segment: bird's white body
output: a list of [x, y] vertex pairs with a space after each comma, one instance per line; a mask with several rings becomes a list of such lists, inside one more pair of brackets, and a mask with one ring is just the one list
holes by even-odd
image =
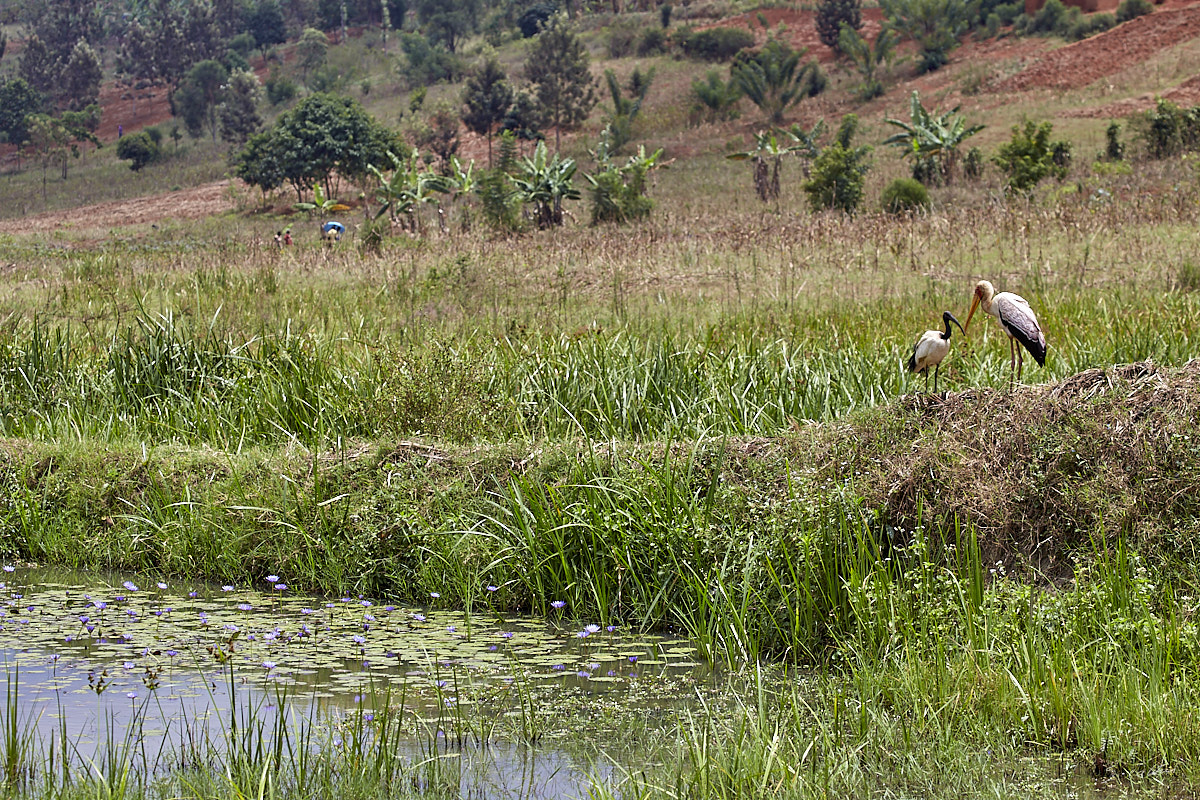
[[951, 321], [958, 326], [958, 322], [950, 312], [943, 312], [944, 331], [928, 330], [923, 334], [914, 345], [906, 366], [910, 372], [925, 372], [926, 390], [928, 390], [928, 368], [934, 367], [934, 391], [937, 392], [937, 380], [940, 363], [950, 351]]
[[950, 339], [944, 339], [941, 331], [935, 330], [927, 330], [916, 343], [913, 350], [912, 359], [915, 366], [912, 372], [920, 372], [936, 366], [943, 360], [950, 350]]
[[[977, 284], [966, 325], [967, 329], [976, 308], [981, 306], [984, 312], [996, 317], [997, 322], [1010, 339], [1010, 364], [1019, 379], [1023, 360], [1023, 350], [1028, 350], [1040, 366], [1044, 366], [1046, 354], [1046, 340], [1035, 314], [1024, 297], [1008, 292], [996, 293], [991, 283], [982, 279]], [[1015, 346], [1018, 341], [1021, 347]]]

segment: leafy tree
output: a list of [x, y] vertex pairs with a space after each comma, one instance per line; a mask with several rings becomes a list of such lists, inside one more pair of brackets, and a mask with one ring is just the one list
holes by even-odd
[[173, 93], [182, 83], [191, 67], [201, 61], [218, 58], [222, 53], [223, 44], [218, 35], [220, 26], [214, 18], [213, 7], [206, 3], [173, 3], [168, 0], [152, 0], [144, 22], [136, 20], [129, 25], [122, 39], [118, 60], [118, 69], [130, 77], [169, 87]]
[[884, 88], [876, 73], [881, 65], [890, 64], [898, 39], [894, 31], [884, 28], [877, 36], [873, 45], [867, 43], [865, 39], [847, 24], [842, 28], [839, 49], [853, 61], [863, 78], [857, 92], [860, 99], [867, 101], [884, 94]]
[[1022, 125], [1013, 126], [1011, 140], [1002, 145], [994, 161], [1006, 175], [1008, 190], [1027, 194], [1031, 192], [1038, 182], [1049, 176], [1064, 178], [1067, 172], [1066, 165], [1055, 163], [1055, 153], [1061, 149], [1062, 142], [1052, 142], [1050, 138], [1053, 125], [1049, 122], [1037, 123], [1028, 120]]
[[724, 81], [718, 69], [714, 68], [707, 71], [704, 79], [694, 79], [691, 86], [691, 92], [694, 99], [693, 112], [696, 116], [710, 122], [734, 119], [738, 115], [736, 104], [742, 95], [734, 80]]
[[408, 4], [407, 0], [385, 0], [388, 13], [388, 22], [391, 28], [395, 30], [402, 30], [408, 11]]
[[407, 137], [419, 148], [427, 148], [438, 158], [440, 168], [444, 170], [449, 167], [451, 159], [457, 151], [460, 144], [459, 135], [459, 116], [454, 107], [445, 102], [439, 102], [424, 119], [412, 121], [407, 132]]
[[580, 199], [580, 190], [572, 183], [577, 167], [576, 162], [571, 158], [562, 159], [557, 153], [551, 158], [543, 141], [539, 141], [532, 156], [521, 159], [518, 173], [512, 180], [516, 190], [515, 196], [518, 202], [526, 205], [531, 204], [535, 207], [534, 220], [539, 229], [561, 226], [563, 222], [563, 201], [569, 199]]
[[295, 189], [299, 201], [315, 182], [322, 183], [326, 195], [335, 196], [335, 179], [340, 176], [356, 182], [369, 175], [368, 165], [386, 162], [388, 149], [395, 151], [403, 146], [396, 134], [378, 123], [353, 98], [317, 93], [306, 98], [279, 117], [271, 128], [250, 138], [235, 160], [237, 175], [248, 183], [270, 191], [286, 183]]
[[309, 82], [309, 75], [325, 64], [329, 44], [327, 36], [322, 32], [313, 28], [306, 28], [301, 35], [300, 39], [295, 48], [297, 62], [301, 70], [301, 80], [307, 86]]
[[402, 33], [399, 38], [400, 47], [409, 65], [403, 72], [406, 81], [410, 87], [428, 85], [442, 81], [455, 81], [463, 72], [463, 63], [459, 56], [448, 51], [443, 45], [431, 43], [425, 36], [415, 33]]
[[927, 72], [935, 70], [947, 63], [949, 52], [958, 46], [958, 37], [969, 28], [970, 10], [967, 0], [880, 0], [880, 6], [884, 13], [887, 25], [905, 38], [915, 41], [920, 51], [918, 58], [919, 72]]
[[43, 179], [43, 201], [46, 197], [47, 171], [50, 166], [60, 167], [62, 180], [66, 180], [70, 158], [79, 158], [80, 153], [78, 145], [83, 142], [90, 142], [98, 147], [100, 143], [86, 124], [93, 118], [98, 118], [98, 108], [88, 114], [78, 113], [62, 117], [55, 117], [44, 114], [35, 114], [27, 117], [29, 140], [42, 167]]
[[925, 109], [916, 90], [910, 95], [910, 122], [887, 117], [886, 122], [900, 130], [885, 140], [884, 144], [901, 148], [904, 156], [914, 158], [913, 177], [924, 183], [950, 183], [959, 157], [959, 149], [966, 140], [983, 129], [983, 125], [968, 126], [964, 115], [958, 114], [960, 105], [938, 116]]
[[119, 159], [131, 161], [130, 170], [138, 171], [158, 158], [161, 153], [159, 145], [145, 130], [126, 135], [118, 139], [116, 152]]
[[184, 121], [190, 135], [197, 138], [203, 134], [204, 128], [208, 128], [215, 143], [218, 131], [218, 106], [223, 98], [228, 74], [225, 68], [220, 62], [210, 59], [198, 63], [189, 70], [186, 80], [174, 94], [173, 99], [177, 111]]
[[452, 53], [456, 52], [457, 46], [464, 38], [477, 30], [482, 6], [481, 0], [414, 0], [414, 9], [419, 23], [433, 42], [443, 44]]
[[560, 148], [560, 131], [576, 129], [584, 120], [596, 102], [595, 87], [596, 82], [589, 69], [589, 55], [581, 40], [570, 28], [564, 14], [553, 18], [537, 37], [530, 48], [525, 67], [526, 76], [532, 84], [537, 101], [548, 124], [554, 126], [556, 151]]
[[99, 0], [53, 0], [36, 9], [32, 25], [32, 32], [46, 47], [50, 57], [60, 68], [67, 63], [73, 50], [78, 42], [99, 42], [103, 31], [103, 25]]
[[844, 24], [855, 31], [862, 27], [861, 0], [821, 0], [816, 10], [815, 25], [821, 42], [836, 51], [845, 52], [841, 42], [841, 29]]
[[1, 27], [0, 30], [0, 59], [2, 59], [6, 49], [7, 43], [7, 35]]
[[461, 116], [464, 124], [469, 130], [486, 137], [488, 144], [488, 165], [492, 165], [492, 134], [503, 121], [513, 101], [514, 93], [503, 68], [494, 54], [490, 54], [469, 76], [462, 95], [463, 111]]
[[61, 65], [53, 55], [43, 40], [35, 33], [27, 40], [20, 59], [18, 73], [23, 80], [43, 97], [53, 97], [57, 91], [61, 75]]
[[19, 77], [0, 82], [0, 133], [5, 134], [8, 142], [19, 145], [28, 138], [27, 117], [40, 111], [43, 106], [42, 96], [23, 79]]
[[814, 59], [803, 66], [799, 62], [808, 49], [795, 51], [783, 41], [771, 38], [758, 53], [740, 53], [731, 67], [731, 77], [737, 88], [763, 112], [770, 123], [775, 124], [782, 122], [787, 109], [808, 97], [815, 96], [824, 90], [827, 80]]
[[532, 38], [538, 34], [558, 12], [558, 7], [552, 2], [538, 2], [526, 9], [518, 19], [517, 24], [524, 38]]
[[858, 125], [857, 115], [851, 114], [844, 117], [834, 142], [822, 149], [814, 161], [810, 178], [801, 184], [814, 211], [833, 208], [849, 213], [854, 211], [861, 201], [865, 180], [865, 175], [869, 168], [868, 158], [872, 148], [868, 146], [854, 147], [851, 142]]
[[59, 95], [62, 100], [61, 104], [70, 110], [77, 111], [97, 102], [103, 74], [100, 58], [87, 42], [80, 39], [72, 50], [62, 71], [61, 84]]
[[229, 80], [218, 110], [219, 114], [221, 136], [223, 140], [238, 145], [244, 144], [248, 138], [261, 128], [263, 121], [257, 109], [262, 90], [257, 78], [251, 71], [238, 71], [233, 73]]
[[261, 0], [249, 7], [246, 13], [246, 28], [253, 38], [254, 44], [265, 58], [267, 50], [273, 45], [285, 43], [286, 39], [286, 26], [282, 10], [277, 0]]

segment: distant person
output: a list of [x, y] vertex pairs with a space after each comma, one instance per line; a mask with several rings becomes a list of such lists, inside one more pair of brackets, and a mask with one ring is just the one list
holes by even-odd
[[324, 223], [321, 230], [326, 243], [331, 245], [339, 241], [345, 228], [342, 223], [335, 221], [329, 221]]
[[277, 231], [274, 235], [274, 243], [277, 249], [281, 249], [283, 245], [283, 239], [281, 231]]
[[292, 245], [292, 238], [290, 233], [290, 229], [285, 229], [283, 233], [283, 245], [288, 246]]
[[120, 139], [123, 135], [123, 125], [119, 124], [118, 127], [118, 139]]

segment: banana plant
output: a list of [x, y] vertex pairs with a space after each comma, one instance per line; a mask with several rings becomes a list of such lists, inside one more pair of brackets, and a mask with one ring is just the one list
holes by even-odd
[[563, 222], [563, 201], [567, 199], [580, 199], [581, 193], [572, 181], [577, 168], [575, 160], [570, 158], [562, 159], [557, 153], [551, 158], [543, 141], [539, 141], [533, 155], [522, 159], [519, 165], [519, 174], [512, 178], [518, 202], [535, 205], [534, 219], [539, 229], [561, 226]]
[[320, 183], [316, 182], [313, 187], [314, 197], [313, 202], [298, 202], [292, 205], [294, 209], [311, 213], [318, 212], [323, 213], [333, 213], [348, 210], [349, 206], [341, 203], [332, 197], [326, 197]]
[[[783, 158], [791, 154], [797, 154], [808, 159], [815, 158], [818, 153], [817, 139], [825, 131], [824, 121], [820, 120], [808, 132], [795, 123], [788, 129], [774, 129], [755, 133], [755, 149], [728, 155], [731, 160], [752, 160], [754, 184], [757, 196], [764, 202], [779, 198], [781, 186], [781, 169]], [[781, 136], [789, 137], [793, 143], [787, 144], [780, 141]]]
[[419, 232], [421, 226], [418, 211], [422, 205], [438, 203], [435, 193], [448, 191], [446, 178], [423, 168], [418, 151], [414, 148], [406, 163], [389, 150], [387, 154], [394, 165], [390, 176], [374, 165], [368, 165], [368, 169], [379, 181], [375, 196], [381, 205], [373, 218], [378, 219], [387, 213], [392, 221], [403, 220], [410, 231]]
[[933, 182], [949, 183], [958, 160], [958, 151], [963, 142], [983, 129], [984, 125], [967, 125], [964, 115], [958, 114], [960, 106], [956, 106], [949, 111], [937, 116], [926, 109], [921, 102], [917, 91], [913, 91], [910, 98], [910, 122], [889, 118], [884, 121], [900, 130], [885, 140], [884, 144], [902, 148], [905, 156], [914, 158], [913, 176], [924, 183]]

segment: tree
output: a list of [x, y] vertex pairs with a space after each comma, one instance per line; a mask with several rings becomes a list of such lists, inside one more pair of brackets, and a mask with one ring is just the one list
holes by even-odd
[[56, 60], [43, 40], [35, 32], [26, 42], [19, 64], [19, 75], [27, 84], [44, 97], [53, 97], [57, 90], [61, 75], [61, 64]]
[[[795, 154], [812, 159], [819, 151], [816, 144], [817, 139], [824, 133], [824, 120], [819, 120], [808, 132], [795, 123], [790, 130], [760, 131], [755, 136], [755, 149], [728, 155], [731, 160], [751, 160], [753, 168], [753, 179], [757, 196], [764, 202], [778, 198], [781, 190], [781, 171], [783, 156]], [[784, 135], [791, 140], [791, 144], [780, 141]]]
[[852, 139], [857, 129], [858, 120], [856, 115], [851, 114], [844, 117], [834, 142], [822, 149], [814, 161], [810, 178], [801, 184], [814, 211], [833, 208], [849, 213], [855, 210], [862, 198], [865, 175], [869, 168], [868, 158], [871, 152], [871, 146], [852, 147]]
[[836, 51], [845, 52], [841, 42], [841, 27], [845, 25], [856, 31], [862, 27], [861, 0], [821, 0], [816, 10], [815, 25], [821, 42]]
[[262, 0], [250, 7], [246, 13], [246, 28], [253, 38], [255, 44], [264, 58], [268, 49], [275, 44], [283, 44], [286, 40], [286, 25], [282, 11], [277, 0]]
[[431, 41], [442, 44], [453, 54], [461, 40], [477, 30], [482, 0], [415, 0], [414, 7], [418, 21]]
[[302, 74], [302, 80], [307, 87], [309, 74], [319, 69], [326, 61], [328, 46], [328, 39], [324, 33], [313, 28], [305, 28], [295, 49], [298, 63]]
[[801, 67], [800, 61], [807, 49], [795, 51], [784, 42], [771, 38], [758, 53], [741, 53], [735, 60], [731, 68], [731, 77], [738, 89], [763, 111], [771, 124], [781, 123], [787, 109], [808, 97], [815, 96], [824, 90], [827, 80], [814, 59]]
[[377, 122], [353, 98], [317, 93], [308, 97], [280, 116], [269, 130], [251, 137], [235, 159], [237, 175], [248, 183], [270, 191], [286, 183], [295, 189], [299, 201], [315, 182], [321, 183], [327, 196], [336, 196], [336, 178], [343, 177], [356, 182], [369, 175], [368, 165], [386, 163], [388, 150], [401, 150], [405, 147], [397, 135]]
[[502, 67], [494, 54], [490, 54], [469, 76], [462, 96], [463, 110], [461, 116], [464, 125], [470, 130], [487, 138], [488, 146], [488, 165], [492, 167], [492, 134], [503, 120], [513, 101], [513, 90]]
[[913, 177], [924, 183], [950, 182], [959, 157], [959, 149], [965, 140], [982, 130], [986, 126], [980, 125], [967, 126], [965, 116], [959, 114], [959, 106], [937, 116], [925, 109], [916, 90], [910, 95], [910, 122], [889, 118], [884, 121], [900, 130], [884, 141], [885, 145], [900, 147], [905, 157], [914, 158]]
[[0, 83], [0, 133], [5, 134], [8, 142], [19, 145], [28, 138], [27, 117], [40, 111], [43, 106], [42, 96], [23, 79], [18, 77]]
[[158, 158], [161, 152], [159, 146], [145, 130], [122, 136], [117, 143], [116, 156], [122, 160], [130, 160], [130, 170], [138, 171]]
[[62, 71], [60, 91], [61, 105], [69, 110], [78, 111], [97, 102], [103, 74], [100, 58], [87, 42], [81, 40], [76, 43]]
[[183, 119], [190, 135], [197, 139], [202, 134], [206, 125], [215, 143], [218, 131], [218, 105], [223, 97], [228, 74], [225, 68], [220, 62], [210, 59], [198, 63], [189, 70], [185, 81], [175, 93], [173, 99], [177, 112]]
[[595, 175], [585, 174], [592, 198], [591, 223], [612, 222], [621, 223], [648, 216], [653, 207], [653, 202], [646, 195], [646, 178], [649, 172], [657, 167], [664, 151], [660, 148], [647, 156], [644, 146], [639, 146], [637, 155], [630, 156], [625, 165], [617, 167], [612, 161], [604, 140], [594, 154], [599, 168]]
[[546, 121], [554, 126], [556, 151], [560, 148], [560, 131], [577, 129], [596, 102], [595, 79], [590, 72], [588, 52], [576, 34], [569, 28], [565, 15], [560, 14], [553, 18], [537, 37], [529, 50], [525, 68], [526, 77], [533, 85], [535, 95]]
[[47, 169], [53, 165], [61, 168], [61, 179], [66, 180], [70, 158], [80, 158], [79, 143], [87, 141], [99, 147], [99, 141], [88, 127], [92, 119], [98, 120], [99, 112], [98, 107], [86, 112], [77, 112], [59, 118], [44, 114], [35, 114], [27, 117], [29, 140], [42, 167], [43, 177], [43, 201], [46, 197]]
[[841, 28], [840, 50], [852, 60], [864, 79], [857, 91], [859, 98], [865, 101], [884, 95], [884, 88], [877, 76], [877, 69], [886, 63], [890, 64], [898, 39], [894, 31], [887, 29], [882, 29], [877, 36], [873, 45], [867, 43], [865, 39], [847, 24]]
[[888, 26], [904, 37], [915, 41], [920, 49], [918, 60], [919, 71], [923, 73], [935, 70], [948, 63], [948, 53], [958, 45], [958, 37], [969, 27], [970, 13], [966, 0], [879, 0]]
[[240, 70], [233, 73], [228, 82], [224, 96], [219, 108], [220, 128], [222, 139], [233, 144], [240, 145], [261, 128], [263, 121], [257, 109], [262, 94], [262, 90], [257, 78], [252, 72]]

